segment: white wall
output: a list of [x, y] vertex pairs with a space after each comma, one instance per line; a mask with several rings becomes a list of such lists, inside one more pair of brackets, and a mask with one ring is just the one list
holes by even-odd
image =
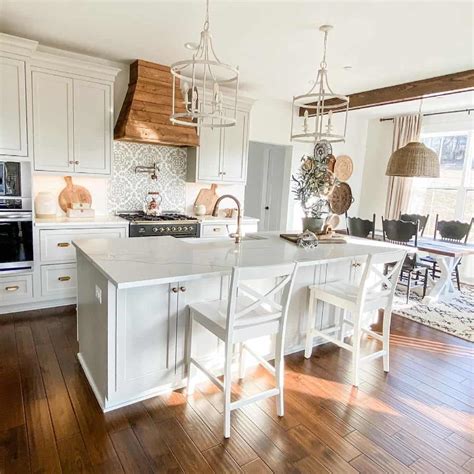
[[364, 218], [370, 218], [374, 212], [377, 217], [377, 226], [381, 227], [380, 221], [381, 217], [384, 213], [388, 182], [388, 178], [385, 174], [387, 164], [391, 154], [392, 144], [393, 122], [389, 121], [380, 122], [379, 118], [373, 118], [367, 121], [367, 134], [365, 150], [364, 149], [365, 156], [363, 160], [364, 166], [361, 187], [360, 198], [360, 202], [357, 216]]

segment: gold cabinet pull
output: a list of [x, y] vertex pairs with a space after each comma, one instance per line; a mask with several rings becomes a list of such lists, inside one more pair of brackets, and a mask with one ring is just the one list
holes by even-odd
[[19, 290], [20, 287], [17, 285], [13, 285], [15, 286], [9, 286], [5, 287], [5, 291], [11, 292], [15, 292], [15, 291]]
[[59, 281], [63, 282], [71, 280], [71, 277], [69, 276], [60, 276], [59, 278], [58, 276], [58, 281]]
[[62, 248], [69, 247], [70, 245], [70, 243], [66, 242], [61, 242], [57, 243], [57, 246]]

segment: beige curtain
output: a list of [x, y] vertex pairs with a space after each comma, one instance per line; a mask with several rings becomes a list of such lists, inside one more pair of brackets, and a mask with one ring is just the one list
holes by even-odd
[[[385, 210], [385, 218], [390, 219], [398, 219], [400, 212], [407, 212], [408, 202], [410, 197], [410, 193], [412, 185], [412, 178], [395, 177], [391, 176], [388, 183], [387, 196]], [[419, 141], [421, 126], [421, 115], [418, 114], [414, 115], [399, 116], [394, 118], [392, 152], [404, 146], [408, 143], [414, 141]]]

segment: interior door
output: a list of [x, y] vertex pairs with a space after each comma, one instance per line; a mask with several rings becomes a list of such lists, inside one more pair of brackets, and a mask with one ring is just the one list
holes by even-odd
[[263, 226], [265, 231], [281, 230], [282, 200], [282, 185], [284, 180], [285, 148], [281, 147], [271, 146], [266, 150], [265, 165], [265, 171], [263, 187], [264, 189], [264, 221]]
[[111, 90], [109, 85], [74, 79], [74, 150], [75, 172], [83, 173], [106, 174], [110, 173], [112, 107], [111, 106]]
[[32, 73], [33, 105], [34, 161], [36, 170], [67, 172], [74, 172], [73, 143], [73, 79], [34, 70]]
[[27, 147], [26, 106], [25, 67], [24, 61], [2, 57], [0, 60], [0, 155], [23, 156], [27, 156], [28, 152]]
[[[237, 110], [236, 115], [237, 121], [235, 125], [231, 127], [227, 127], [223, 129], [222, 160], [222, 164], [223, 180], [231, 182], [245, 182], [246, 175], [246, 171], [248, 140], [247, 134], [248, 130], [248, 119], [249, 115], [247, 111]], [[225, 109], [226, 114], [231, 114], [231, 109]]]

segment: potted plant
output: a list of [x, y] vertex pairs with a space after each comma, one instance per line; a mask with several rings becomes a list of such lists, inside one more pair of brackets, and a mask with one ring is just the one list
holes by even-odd
[[327, 159], [324, 157], [317, 157], [308, 155], [304, 155], [301, 159], [301, 165], [296, 175], [292, 175], [293, 187], [293, 191], [296, 200], [300, 201], [305, 216], [303, 219], [303, 231], [308, 230], [315, 233], [321, 232], [327, 217], [330, 212], [328, 200], [328, 196], [332, 191], [337, 181], [333, 174], [328, 168]]

